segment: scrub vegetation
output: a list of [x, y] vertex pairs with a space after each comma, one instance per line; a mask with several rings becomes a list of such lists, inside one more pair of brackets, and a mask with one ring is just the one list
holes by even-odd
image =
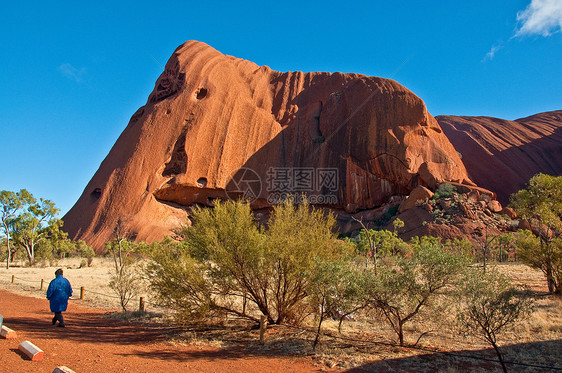
[[[533, 333], [539, 328], [544, 335], [560, 332], [561, 313], [543, 304], [559, 303], [562, 261], [561, 228], [562, 177], [538, 175], [530, 180], [528, 187], [512, 196], [512, 205], [520, 216], [528, 220], [533, 229], [495, 237], [484, 254], [468, 240], [444, 240], [433, 237], [415, 237], [407, 243], [397, 236], [401, 221], [395, 220], [394, 231], [361, 229], [350, 237], [338, 237], [333, 214], [306, 204], [295, 204], [291, 198], [274, 207], [267, 224], [258, 223], [249, 205], [243, 201], [216, 201], [213, 208], [193, 208], [190, 214], [191, 225], [178, 228], [175, 238], [149, 244], [132, 241], [120, 222], [116, 223], [114, 239], [106, 244], [106, 252], [113, 263], [108, 286], [117, 294], [122, 311], [126, 311], [130, 300], [142, 292], [148, 293], [152, 303], [166, 309], [175, 322], [187, 328], [197, 328], [203, 325], [227, 325], [231, 319], [252, 329], [264, 317], [270, 326], [294, 328], [310, 334], [310, 347], [320, 355], [339, 338], [353, 338], [368, 342], [377, 333], [396, 346], [407, 347], [443, 345], [437, 336], [447, 334], [457, 339], [482, 340], [493, 349], [504, 372], [510, 367], [505, 347], [514, 331]], [[93, 258], [93, 250], [82, 242], [71, 242], [61, 231], [54, 204], [44, 200], [37, 201], [25, 190], [15, 193], [1, 191], [3, 238], [1, 244], [7, 266], [18, 258], [27, 259], [28, 265], [73, 255]], [[531, 289], [528, 282], [514, 276], [513, 268], [523, 268], [516, 259], [543, 273], [550, 298], [541, 297], [536, 284]], [[454, 193], [453, 189], [441, 188], [440, 194]]]

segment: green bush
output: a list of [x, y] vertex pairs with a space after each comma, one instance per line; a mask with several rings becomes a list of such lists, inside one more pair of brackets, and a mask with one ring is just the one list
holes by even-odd
[[518, 254], [522, 260], [531, 266], [540, 269], [545, 275], [550, 293], [562, 293], [562, 243], [560, 237], [562, 230], [562, 176], [553, 176], [542, 174], [537, 174], [530, 179], [527, 187], [519, 191], [511, 196], [511, 204], [521, 218], [528, 219], [536, 228], [537, 239], [533, 242], [530, 238], [522, 240]]
[[436, 200], [438, 199], [447, 198], [451, 197], [455, 192], [456, 194], [456, 187], [453, 185], [449, 183], [443, 183], [439, 185], [439, 186], [436, 190], [433, 198]]
[[318, 262], [336, 260], [349, 255], [345, 246], [338, 242], [334, 233], [335, 220], [332, 214], [326, 214], [305, 204], [296, 206], [289, 199], [277, 206], [272, 213], [267, 229], [258, 225], [248, 204], [241, 202], [218, 202], [213, 209], [196, 208], [192, 213], [193, 226], [181, 228], [182, 243], [178, 245], [166, 245], [151, 254], [152, 261], [148, 268], [148, 276], [152, 286], [162, 303], [173, 309], [181, 322], [215, 314], [229, 313], [258, 321], [258, 315], [247, 311], [246, 300], [268, 318], [269, 323], [297, 322], [303, 317], [299, 312], [311, 290], [311, 278]]
[[466, 263], [466, 259], [459, 255], [447, 252], [441, 244], [425, 240], [419, 246], [412, 257], [394, 257], [394, 261], [384, 261], [383, 265], [370, 272], [366, 287], [368, 291], [368, 304], [383, 315], [397, 335], [400, 345], [404, 345], [404, 325], [410, 322], [426, 309], [430, 309], [436, 305], [435, 299], [442, 296], [446, 287], [455, 284]]
[[390, 207], [389, 207], [387, 211], [382, 215], [380, 220], [378, 222], [377, 220], [377, 225], [382, 226], [386, 225], [393, 217], [397, 215], [399, 207], [399, 204], [396, 204]]

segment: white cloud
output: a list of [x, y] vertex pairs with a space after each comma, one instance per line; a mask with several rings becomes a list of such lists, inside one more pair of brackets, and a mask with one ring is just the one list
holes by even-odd
[[482, 60], [482, 62], [489, 61], [487, 60], [492, 60], [494, 57], [496, 52], [502, 48], [504, 46], [498, 45], [493, 45], [490, 50], [485, 56]]
[[541, 35], [545, 37], [560, 31], [562, 28], [562, 0], [531, 0], [531, 2], [526, 9], [517, 13], [517, 21], [521, 24], [515, 33], [514, 37], [524, 36], [536, 34]]
[[83, 68], [77, 68], [72, 65], [69, 63], [64, 63], [59, 66], [59, 70], [62, 74], [64, 76], [79, 83], [83, 82], [83, 77], [87, 69]]

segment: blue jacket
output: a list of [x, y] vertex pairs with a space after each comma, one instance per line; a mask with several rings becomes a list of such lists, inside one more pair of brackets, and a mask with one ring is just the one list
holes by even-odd
[[68, 299], [72, 294], [72, 289], [70, 284], [68, 280], [61, 275], [60, 275], [50, 282], [47, 291], [47, 299], [49, 299], [51, 312], [61, 312], [66, 311], [68, 303]]

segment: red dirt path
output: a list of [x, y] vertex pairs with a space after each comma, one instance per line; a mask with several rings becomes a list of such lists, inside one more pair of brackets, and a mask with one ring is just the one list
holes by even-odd
[[[4, 318], [4, 324], [17, 332], [17, 339], [10, 340], [0, 339], [0, 372], [52, 372], [56, 366], [65, 365], [77, 372], [184, 372], [311, 372], [320, 371], [320, 367], [314, 366], [311, 359], [273, 356], [250, 355], [241, 348], [223, 348], [183, 346], [173, 345], [165, 340], [166, 333], [172, 330], [159, 327], [152, 327], [126, 322], [103, 319], [104, 311], [81, 306], [71, 301], [68, 311], [64, 315], [68, 328], [59, 328], [51, 325], [52, 314], [49, 310], [47, 300], [18, 295], [0, 289], [0, 313]], [[18, 345], [25, 340], [29, 340], [45, 351], [44, 359], [40, 362], [31, 361], [18, 352]]]

